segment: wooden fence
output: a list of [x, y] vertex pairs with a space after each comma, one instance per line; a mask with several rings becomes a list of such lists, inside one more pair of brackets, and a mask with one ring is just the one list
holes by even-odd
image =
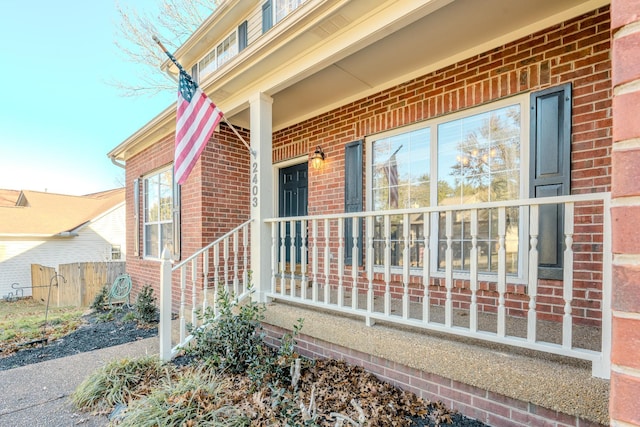
[[[59, 285], [51, 288], [50, 306], [67, 306], [89, 306], [94, 300], [99, 291], [107, 284], [111, 284], [118, 275], [125, 273], [125, 262], [86, 262], [80, 263], [62, 264], [58, 266], [58, 272], [66, 281], [59, 277]], [[51, 279], [56, 272], [54, 268], [33, 264], [31, 268], [32, 276], [32, 295], [35, 300], [47, 301], [48, 289]]]

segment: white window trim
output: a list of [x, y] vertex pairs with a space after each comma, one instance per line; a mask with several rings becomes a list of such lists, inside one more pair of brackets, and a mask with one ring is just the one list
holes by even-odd
[[[520, 199], [527, 199], [529, 192], [529, 172], [530, 122], [529, 118], [530, 108], [530, 93], [525, 93], [502, 99], [405, 126], [371, 135], [365, 137], [365, 163], [367, 170], [365, 174], [366, 210], [371, 211], [373, 207], [372, 193], [373, 179], [373, 154], [372, 145], [374, 141], [419, 129], [430, 128], [431, 133], [430, 156], [430, 176], [435, 178], [437, 183], [438, 169], [438, 125], [462, 118], [514, 105], [519, 104], [521, 109], [520, 182]], [[528, 253], [527, 249], [529, 244], [524, 227], [519, 227], [518, 251], [521, 255], [518, 260], [518, 275], [507, 275], [507, 282], [513, 284], [526, 284], [528, 275]], [[433, 249], [438, 247], [438, 220], [436, 216], [432, 215], [430, 227], [431, 231], [429, 244], [431, 249], [430, 262], [431, 266], [437, 266], [437, 259], [438, 251]], [[478, 273], [479, 281], [497, 282], [497, 275], [493, 273]], [[520, 208], [520, 222], [528, 223], [528, 211]], [[465, 279], [469, 277], [469, 273], [461, 272], [454, 272], [453, 279]], [[437, 206], [437, 191], [431, 191], [430, 206]], [[432, 268], [431, 277], [444, 277], [445, 273]], [[402, 274], [402, 267], [391, 266], [391, 274]], [[422, 275], [422, 267], [417, 268], [411, 267], [412, 275]], [[383, 273], [385, 269], [381, 266], [374, 266], [374, 272]], [[430, 185], [435, 181], [432, 177]]]
[[[142, 259], [152, 261], [161, 261], [162, 252], [162, 248], [159, 248], [159, 256], [157, 257], [146, 255], [146, 223], [146, 199], [147, 201], [146, 192], [146, 187], [145, 183], [147, 179], [153, 176], [158, 175], [171, 169], [173, 177], [173, 170], [172, 172], [173, 165], [169, 165], [150, 172], [141, 177], [142, 189], [142, 227], [142, 246], [141, 251], [142, 255]], [[173, 199], [175, 196], [173, 182], [172, 184], [172, 206], [173, 204]], [[173, 223], [173, 215], [171, 219], [169, 222]], [[158, 224], [162, 223], [159, 220]]]
[[278, 0], [273, 0], [272, 5], [272, 21], [274, 26], [285, 19], [301, 7], [302, 7], [307, 0], [301, 0], [297, 6], [293, 9], [288, 12], [283, 16], [279, 19], [278, 20], [277, 12], [277, 8]]
[[[239, 51], [239, 43], [240, 35], [238, 32], [238, 28], [231, 31], [224, 37], [214, 44], [214, 47], [211, 49], [197, 61], [199, 78], [202, 79], [205, 77], [210, 75], [230, 61], [234, 57], [238, 55]], [[235, 54], [228, 59], [224, 64], [218, 65], [218, 56], [217, 51], [218, 47], [234, 34], [235, 32], [236, 38], [235, 46], [236, 50]], [[215, 58], [203, 69], [200, 66], [201, 62], [208, 56], [213, 53]]]

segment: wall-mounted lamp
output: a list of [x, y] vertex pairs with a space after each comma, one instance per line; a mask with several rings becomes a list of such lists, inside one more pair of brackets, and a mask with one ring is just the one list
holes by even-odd
[[321, 146], [317, 146], [315, 150], [310, 156], [310, 161], [313, 168], [317, 170], [320, 169], [325, 158], [325, 154], [320, 147]]

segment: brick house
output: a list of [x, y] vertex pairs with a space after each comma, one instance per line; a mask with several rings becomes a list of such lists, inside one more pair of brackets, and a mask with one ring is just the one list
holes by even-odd
[[[167, 109], [108, 154], [127, 166], [127, 269], [138, 288], [148, 283], [159, 289], [162, 248], [170, 248], [174, 264], [171, 309], [182, 313], [208, 299], [218, 286], [226, 285], [238, 292], [246, 289], [249, 273], [259, 301], [273, 301], [266, 324], [274, 337], [286, 327], [286, 312], [316, 320], [302, 331], [301, 350], [313, 356], [342, 356], [426, 397], [442, 399], [465, 414], [496, 425], [584, 425], [620, 422], [640, 424], [637, 365], [638, 335], [637, 234], [633, 227], [638, 193], [632, 165], [637, 148], [635, 110], [638, 3], [632, 0], [490, 1], [251, 1], [225, 1], [174, 54], [226, 115], [185, 184], [177, 187], [172, 178], [175, 106]], [[580, 367], [544, 368], [520, 379], [531, 393], [520, 394], [494, 384], [495, 377], [515, 378], [518, 372], [505, 370], [481, 380], [405, 358], [397, 352], [340, 340], [337, 330], [321, 326], [337, 322], [335, 328], [362, 332], [372, 344], [383, 331], [412, 331], [411, 345], [439, 333], [452, 342], [473, 340], [475, 361], [492, 364], [496, 356], [476, 348], [479, 342], [521, 355], [534, 365], [548, 356], [588, 364], [586, 378]], [[534, 381], [554, 378], [556, 372], [576, 372], [556, 397]], [[253, 153], [246, 149], [228, 123], [250, 142]], [[583, 394], [585, 389], [603, 391], [594, 402]], [[168, 61], [162, 71], [175, 74], [178, 70]]]

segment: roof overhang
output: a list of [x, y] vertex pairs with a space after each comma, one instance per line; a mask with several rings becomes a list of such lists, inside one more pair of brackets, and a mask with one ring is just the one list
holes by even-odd
[[[428, 0], [420, 2], [413, 0], [307, 0], [299, 9], [259, 38], [237, 56], [201, 81], [201, 87], [222, 110], [231, 123], [249, 129], [248, 99], [256, 93], [261, 92], [273, 97], [273, 129], [278, 130], [401, 83], [447, 66], [609, 4], [610, 0], [543, 0], [529, 1], [495, 0]], [[259, 3], [255, 0], [230, 0], [222, 5], [174, 55], [181, 63], [190, 64], [205, 54], [215, 41], [224, 37], [246, 10]], [[172, 105], [109, 153], [110, 158], [124, 161], [175, 131], [175, 106]], [[175, 73], [175, 68], [165, 61], [162, 69]]]

